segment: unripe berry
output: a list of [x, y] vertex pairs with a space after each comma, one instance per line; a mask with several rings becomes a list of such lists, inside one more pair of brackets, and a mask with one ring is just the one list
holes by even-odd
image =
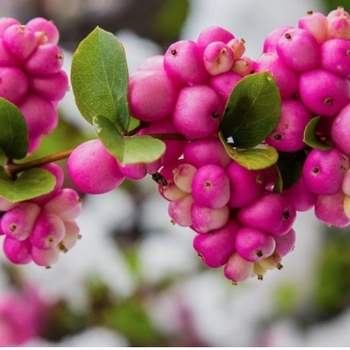
[[327, 151], [325, 150], [313, 149], [307, 156], [302, 169], [302, 175], [306, 185], [309, 189], [311, 191], [317, 194], [328, 195], [336, 193], [341, 189], [343, 178], [346, 170], [347, 158], [336, 148]]
[[263, 280], [264, 276], [267, 272], [267, 270], [266, 268], [262, 266], [257, 262], [258, 263], [254, 263], [254, 267], [253, 271], [254, 275], [256, 275], [258, 279], [259, 280]]
[[234, 38], [227, 42], [227, 46], [229, 46], [233, 52], [234, 58], [236, 60], [243, 56], [243, 55], [245, 51], [245, 41], [244, 39], [240, 39]]
[[59, 244], [59, 246], [58, 246], [61, 251], [66, 252], [72, 248], [81, 237], [80, 235], [80, 231], [79, 227], [75, 221], [66, 221], [64, 222], [65, 230], [65, 234], [62, 240]]
[[13, 239], [17, 240], [22, 241], [28, 238], [32, 232], [33, 227], [36, 220], [40, 212], [40, 207], [34, 203], [28, 202], [20, 202], [17, 206], [10, 210], [6, 212], [1, 221], [1, 227], [3, 232], [8, 236]]
[[158, 121], [163, 119], [170, 115], [176, 103], [179, 90], [178, 84], [173, 80], [168, 77], [164, 70], [145, 71], [141, 70], [134, 73], [129, 77], [128, 95], [128, 99], [131, 115], [137, 119], [142, 121], [151, 122]]
[[221, 228], [226, 224], [229, 218], [230, 210], [227, 205], [221, 208], [217, 209], [210, 208], [206, 207], [193, 203], [191, 209], [191, 213], [192, 227], [196, 232], [201, 233], [208, 233]]
[[330, 72], [323, 69], [316, 69], [311, 71], [303, 72], [300, 77], [299, 91], [302, 102], [314, 113], [323, 116], [335, 116], [350, 100], [350, 94], [349, 81], [345, 78]]
[[237, 222], [233, 220], [229, 220], [225, 226], [210, 233], [200, 233], [195, 236], [193, 240], [193, 246], [196, 251], [206, 265], [212, 268], [217, 268], [225, 264], [228, 260], [230, 256], [234, 251], [235, 247], [235, 242], [236, 234], [239, 228], [239, 226]]
[[230, 197], [230, 181], [228, 176], [225, 170], [221, 167], [217, 165], [213, 164], [208, 164], [199, 168], [196, 172], [193, 178], [192, 185], [192, 196], [194, 200], [197, 204], [211, 208], [221, 208], [225, 206], [228, 202]]
[[292, 204], [280, 194], [276, 193], [266, 193], [251, 203], [240, 209], [237, 216], [242, 225], [266, 232], [274, 236], [279, 236], [283, 235], [290, 230], [296, 218], [296, 211]]
[[170, 202], [168, 206], [168, 213], [170, 217], [173, 224], [178, 224], [179, 226], [186, 227], [191, 226], [192, 222], [191, 215], [191, 207], [193, 203], [193, 199], [191, 195], [189, 193], [188, 195], [177, 200]]
[[255, 229], [250, 227], [241, 227], [237, 232], [235, 246], [237, 253], [243, 258], [248, 261], [257, 262], [269, 256], [274, 252], [275, 248], [275, 243], [274, 238], [270, 235], [260, 230]]
[[347, 169], [345, 172], [342, 183], [342, 188], [341, 188], [345, 195], [350, 196], [350, 169]]
[[208, 137], [214, 134], [217, 130], [222, 114], [224, 108], [224, 104], [218, 94], [213, 89], [206, 85], [193, 85], [182, 88], [179, 94], [172, 116], [172, 120], [176, 128], [189, 140]]
[[197, 43], [199, 47], [203, 50], [211, 43], [216, 41], [220, 41], [226, 43], [227, 43], [231, 40], [234, 39], [234, 35], [232, 33], [225, 29], [219, 26], [209, 26], [202, 30], [197, 39]]
[[63, 63], [63, 52], [56, 44], [48, 43], [44, 45], [39, 45], [36, 49], [24, 63], [24, 69], [28, 72], [32, 74], [39, 75], [47, 75], [56, 73], [60, 71], [62, 67]]
[[210, 75], [216, 75], [227, 72], [231, 69], [234, 59], [234, 55], [232, 50], [229, 46], [224, 43], [220, 41], [216, 41], [209, 44], [204, 50], [203, 55], [203, 59], [205, 67], [207, 71]]
[[34, 246], [33, 245], [31, 252], [31, 256], [33, 260], [34, 263], [39, 266], [43, 266], [47, 268], [49, 268], [55, 263], [59, 260], [59, 249], [55, 248], [51, 249], [41, 249]]
[[328, 18], [328, 33], [330, 38], [333, 39], [335, 38], [350, 39], [350, 24], [349, 13], [343, 10], [339, 10], [338, 13], [335, 13], [327, 16]]
[[312, 34], [306, 30], [298, 28], [294, 28], [287, 31], [279, 40], [276, 47], [276, 50], [280, 58], [291, 68], [297, 71], [305, 71], [317, 68], [320, 62], [320, 48], [318, 43]]
[[260, 170], [249, 170], [245, 168], [233, 160], [228, 166], [226, 170], [230, 181], [230, 198], [228, 204], [231, 208], [239, 208], [244, 206], [252, 202], [258, 198], [264, 191], [266, 182], [264, 172]]
[[242, 56], [234, 61], [232, 66], [231, 71], [240, 75], [243, 76], [250, 75], [248, 74], [254, 73], [255, 69], [255, 61], [246, 56]]
[[255, 72], [269, 71], [275, 80], [279, 90], [282, 99], [294, 97], [298, 93], [299, 87], [299, 74], [284, 63], [282, 59], [280, 59], [276, 53], [264, 53], [256, 60], [255, 65]]
[[281, 113], [279, 121], [275, 128], [267, 138], [266, 142], [280, 151], [285, 152], [294, 152], [302, 149], [306, 146], [303, 140], [305, 127], [314, 115], [305, 106], [305, 105], [298, 100], [294, 99], [286, 99], [282, 100]]
[[318, 12], [308, 11], [306, 16], [300, 18], [298, 22], [298, 27], [306, 30], [310, 32], [315, 38], [320, 45], [325, 42], [328, 38], [328, 21], [326, 16], [322, 13]]
[[328, 225], [338, 227], [338, 228], [347, 227], [350, 223], [350, 219], [347, 215], [344, 209], [344, 202], [346, 195], [341, 191], [330, 195], [319, 195], [316, 202], [315, 207], [315, 214], [318, 219]]
[[119, 169], [116, 159], [111, 155], [107, 151], [100, 140], [96, 139], [85, 142], [76, 147], [68, 158], [67, 169], [69, 174], [76, 187], [83, 192], [90, 194], [100, 194], [108, 192], [119, 186], [123, 182], [124, 178]]
[[15, 202], [11, 202], [4, 198], [0, 196], [0, 212], [5, 212], [13, 208], [19, 204]]
[[242, 282], [252, 277], [254, 273], [254, 263], [246, 260], [240, 256], [237, 252], [233, 252], [229, 258], [224, 268], [224, 274], [227, 279], [231, 280], [233, 285], [237, 285], [239, 281]]
[[272, 270], [276, 268], [280, 270], [280, 269], [284, 268], [283, 267], [281, 263], [282, 261], [282, 256], [279, 252], [275, 250], [271, 255], [258, 262], [258, 263], [261, 267], [266, 269], [268, 270]]
[[193, 165], [186, 163], [182, 163], [184, 164], [181, 164], [173, 170], [173, 179], [176, 186], [181, 190], [188, 193], [191, 193], [192, 181], [195, 174], [197, 170]]
[[6, 46], [15, 56], [21, 60], [26, 60], [37, 48], [37, 41], [36, 37], [33, 32], [24, 25], [19, 24], [15, 24], [5, 29], [3, 36], [3, 41]]
[[61, 218], [57, 215], [53, 213], [45, 212], [41, 212], [36, 221], [31, 235], [30, 240], [33, 246], [40, 249], [52, 249], [58, 246], [59, 242], [64, 238], [65, 232], [65, 227], [63, 222]]
[[31, 252], [32, 247], [30, 242], [29, 239], [23, 241], [19, 241], [6, 236], [3, 242], [3, 250], [5, 255], [9, 260], [10, 261], [15, 264], [27, 264], [31, 262], [32, 261]]
[[169, 46], [164, 56], [164, 68], [169, 77], [183, 84], [202, 84], [206, 82], [208, 78], [208, 74], [205, 68], [202, 57], [202, 53], [196, 43], [190, 40], [181, 40]]
[[321, 47], [321, 66], [322, 68], [344, 77], [349, 78], [350, 76], [350, 41], [345, 39], [332, 39], [323, 43]]

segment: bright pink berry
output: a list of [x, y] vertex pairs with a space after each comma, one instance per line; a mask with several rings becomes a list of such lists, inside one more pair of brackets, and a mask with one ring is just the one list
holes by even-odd
[[331, 133], [330, 131], [332, 141], [335, 147], [345, 154], [350, 156], [350, 144], [348, 141], [348, 136], [350, 132], [350, 121], [349, 117], [350, 113], [350, 103], [345, 106], [335, 118], [332, 124], [331, 129]]
[[232, 71], [228, 71], [230, 72], [223, 73], [215, 76], [211, 76], [209, 80], [209, 86], [213, 88], [220, 96], [225, 104], [226, 104], [231, 93], [234, 88], [238, 82], [242, 79], [241, 75]]
[[231, 40], [234, 39], [234, 35], [232, 33], [225, 29], [219, 26], [209, 26], [202, 30], [197, 39], [197, 44], [203, 51], [210, 43], [220, 41], [226, 43], [227, 43]]
[[274, 53], [276, 50], [276, 46], [279, 39], [289, 30], [293, 28], [292, 26], [279, 26], [269, 33], [265, 39], [264, 38], [263, 49], [263, 53]]
[[57, 44], [59, 40], [59, 32], [57, 28], [53, 22], [44, 18], [40, 17], [38, 17], [31, 19], [26, 25], [27, 29], [28, 28], [35, 33], [39, 32], [43, 34], [46, 38], [45, 43], [47, 42], [55, 44]]
[[21, 69], [14, 67], [0, 67], [0, 96], [6, 99], [15, 104], [19, 102], [26, 94], [29, 88], [29, 82], [27, 77], [25, 73]]
[[293, 250], [295, 246], [296, 238], [296, 233], [295, 231], [292, 227], [287, 233], [281, 236], [275, 237], [274, 237], [276, 245], [275, 250], [277, 252], [283, 257]]
[[328, 22], [327, 17], [323, 13], [319, 12], [308, 11], [307, 15], [300, 18], [298, 22], [298, 27], [306, 30], [310, 32], [315, 38], [320, 45], [325, 42], [328, 38]]
[[3, 242], [3, 250], [5, 255], [9, 260], [10, 261], [15, 264], [27, 264], [31, 262], [32, 261], [31, 254], [31, 250], [32, 246], [29, 239], [23, 241], [19, 241], [6, 236]]

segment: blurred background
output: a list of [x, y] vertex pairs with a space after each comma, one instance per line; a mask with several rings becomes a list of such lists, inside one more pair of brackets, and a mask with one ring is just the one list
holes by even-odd
[[[312, 212], [299, 214], [296, 224], [297, 242], [295, 250], [285, 258], [283, 270], [268, 272], [263, 281], [253, 280], [234, 287], [223, 276], [221, 269], [213, 270], [205, 267], [192, 247], [193, 231], [172, 225], [167, 214], [167, 205], [157, 192], [155, 184], [150, 178], [136, 182], [127, 182], [109, 194], [83, 197], [83, 214], [77, 220], [81, 229], [82, 238], [75, 247], [49, 270], [31, 264], [27, 266], [13, 266], [0, 253], [0, 346], [55, 346], [348, 346], [350, 342], [350, 229], [331, 229], [317, 222]], [[125, 46], [130, 74], [146, 58], [165, 51], [172, 42], [183, 38], [195, 40], [203, 28], [210, 25], [220, 25], [246, 41], [247, 55], [253, 59], [261, 54], [263, 39], [279, 25], [294, 25], [309, 9], [326, 13], [340, 5], [350, 10], [350, 0], [329, 1], [313, 0], [217, 0], [213, 1], [185, 0], [0, 0], [0, 16], [14, 17], [25, 23], [34, 17], [40, 16], [53, 20], [61, 32], [60, 46], [65, 50], [65, 70], [69, 73], [72, 54], [81, 40], [97, 26], [116, 34]], [[40, 156], [71, 148], [94, 136], [91, 127], [79, 116], [71, 90], [60, 104], [61, 120], [58, 129], [43, 142], [36, 155]], [[72, 186], [67, 178], [65, 186]]]

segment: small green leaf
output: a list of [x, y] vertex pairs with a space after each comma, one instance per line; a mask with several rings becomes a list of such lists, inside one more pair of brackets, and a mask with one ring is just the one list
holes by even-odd
[[319, 123], [321, 117], [317, 115], [317, 117], [312, 118], [307, 125], [304, 131], [304, 140], [303, 138], [304, 143], [310, 147], [317, 149], [324, 150], [330, 150], [333, 146], [329, 143], [327, 143], [327, 139], [323, 140], [319, 137], [317, 136], [316, 132], [318, 123]]
[[0, 148], [6, 156], [15, 159], [20, 159], [25, 157], [28, 149], [29, 144], [28, 137], [28, 130], [26, 122], [24, 117], [19, 109], [13, 104], [5, 99], [0, 97]]
[[120, 131], [126, 131], [129, 123], [129, 115], [127, 99], [128, 75], [128, 71], [124, 47], [114, 35], [97, 27], [85, 39], [81, 41], [73, 56], [71, 71], [71, 82], [77, 106], [82, 115], [91, 125], [93, 117], [97, 115], [103, 115], [109, 119], [117, 126]]
[[120, 162], [124, 164], [130, 164], [143, 162], [144, 163], [150, 163], [160, 158], [165, 151], [165, 145], [162, 141], [147, 135], [124, 136], [120, 133], [112, 122], [107, 118], [102, 116], [93, 117], [93, 124], [97, 135], [109, 152]]
[[48, 193], [53, 190], [56, 182], [55, 176], [51, 173], [44, 169], [40, 168], [34, 168], [21, 172], [18, 176], [16, 180], [13, 180], [8, 176], [3, 168], [0, 168], [0, 196], [12, 202], [18, 202], [28, 200]]
[[243, 78], [236, 86], [233, 90], [226, 105], [225, 110], [219, 129], [225, 140], [232, 138], [235, 147], [240, 148], [251, 148], [256, 146], [262, 142], [273, 130], [277, 124], [280, 118], [281, 100], [278, 88], [275, 81], [268, 72], [262, 72], [249, 75]]
[[253, 148], [247, 149], [241, 149], [235, 148], [230, 145], [224, 141], [222, 136], [223, 135], [219, 134], [221, 140], [229, 156], [235, 161], [244, 167], [250, 170], [255, 170], [264, 169], [269, 167], [276, 163], [278, 159], [278, 153], [274, 147], [265, 144], [261, 144]]

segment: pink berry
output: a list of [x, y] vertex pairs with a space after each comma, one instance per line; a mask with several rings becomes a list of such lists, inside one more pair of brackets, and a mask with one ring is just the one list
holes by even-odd
[[221, 208], [217, 209], [210, 208], [206, 207], [193, 203], [191, 209], [192, 228], [199, 233], [208, 233], [221, 228], [226, 224], [229, 218], [230, 210], [227, 205]]
[[302, 169], [302, 175], [305, 183], [309, 190], [317, 194], [328, 195], [336, 193], [341, 189], [343, 179], [346, 169], [347, 159], [338, 149], [334, 148], [333, 149], [326, 151], [325, 150], [313, 149], [307, 156]]
[[8, 236], [13, 239], [17, 240], [22, 241], [26, 239], [31, 235], [33, 227], [38, 216], [40, 212], [40, 207], [34, 203], [28, 202], [20, 202], [17, 206], [10, 210], [6, 212], [1, 221], [1, 227], [3, 232]]
[[240, 39], [234, 38], [227, 42], [227, 46], [229, 46], [233, 52], [235, 60], [241, 58], [245, 52], [246, 48], [245, 47], [245, 41], [244, 39]]
[[47, 75], [57, 73], [61, 70], [63, 63], [63, 52], [56, 44], [48, 43], [44, 45], [39, 45], [36, 49], [25, 62], [24, 68], [28, 73], [38, 75]]
[[7, 28], [13, 25], [18, 25], [22, 24], [16, 19], [11, 17], [3, 17], [1, 18], [0, 19], [0, 37], [2, 38], [4, 33]]
[[335, 147], [345, 154], [350, 156], [350, 144], [348, 141], [348, 137], [350, 130], [350, 122], [349, 118], [350, 108], [350, 103], [345, 106], [335, 118], [332, 124], [331, 129], [331, 133], [330, 131], [332, 141]]
[[242, 76], [245, 76], [254, 73], [256, 64], [252, 59], [246, 56], [242, 56], [239, 58], [234, 60], [231, 70], [233, 72]]
[[64, 252], [66, 252], [72, 248], [81, 237], [80, 235], [80, 231], [79, 227], [75, 221], [66, 221], [64, 222], [65, 228], [65, 234], [62, 240], [59, 244], [59, 249]]
[[119, 186], [123, 182], [124, 178], [119, 169], [116, 159], [111, 155], [107, 151], [100, 140], [96, 139], [85, 142], [76, 147], [68, 158], [67, 166], [68, 172], [73, 182], [78, 189], [85, 193], [92, 194], [100, 194], [108, 192]]
[[328, 15], [328, 34], [331, 39], [338, 38], [346, 39], [346, 40], [350, 39], [350, 18], [349, 13], [343, 10], [339, 10], [338, 13], [334, 13], [333, 15]]
[[325, 42], [328, 38], [328, 22], [327, 17], [323, 13], [319, 12], [308, 11], [306, 16], [301, 17], [298, 22], [298, 27], [306, 30], [310, 32], [315, 38], [320, 45]]
[[170, 217], [173, 224], [178, 224], [178, 225], [183, 227], [187, 227], [191, 226], [192, 222], [191, 215], [191, 207], [193, 203], [193, 199], [191, 195], [190, 194], [186, 195], [186, 196], [176, 200], [169, 203], [168, 208], [168, 213]]
[[202, 57], [202, 53], [196, 43], [190, 40], [181, 40], [169, 46], [164, 56], [164, 68], [169, 77], [183, 84], [201, 84], [206, 82], [208, 78], [208, 74], [205, 68]]
[[0, 96], [6, 99], [15, 104], [19, 102], [26, 94], [29, 88], [29, 82], [27, 77], [25, 73], [21, 69], [14, 67], [0, 67]]
[[279, 39], [289, 30], [293, 28], [292, 26], [279, 26], [269, 33], [265, 39], [264, 38], [263, 49], [263, 53], [274, 53], [276, 50], [276, 46]]
[[57, 44], [59, 40], [59, 32], [57, 28], [53, 22], [44, 18], [40, 17], [38, 17], [31, 19], [26, 25], [27, 29], [28, 28], [35, 33], [39, 32], [44, 34], [46, 38], [45, 42], [54, 43], [52, 44]]
[[227, 279], [231, 280], [233, 285], [237, 285], [239, 281], [240, 282], [245, 281], [253, 276], [254, 272], [254, 263], [246, 260], [240, 256], [237, 252], [233, 252], [229, 258], [224, 268], [224, 274]]
[[21, 62], [19, 58], [14, 55], [6, 46], [2, 38], [0, 38], [0, 65], [2, 66], [15, 67], [19, 67], [21, 66]]
[[184, 164], [178, 164], [180, 165], [173, 169], [173, 179], [176, 186], [181, 190], [185, 192], [190, 193], [191, 192], [192, 182], [194, 176], [197, 170], [193, 165], [186, 163], [182, 163]]
[[269, 256], [274, 252], [275, 248], [275, 243], [274, 238], [270, 235], [260, 230], [255, 229], [250, 227], [241, 227], [237, 232], [235, 246], [237, 253], [245, 260], [253, 262], [257, 262]]
[[229, 31], [222, 27], [218, 26], [209, 26], [202, 30], [197, 39], [197, 44], [203, 51], [205, 47], [207, 47], [210, 43], [214, 42], [219, 41], [226, 43], [227, 43], [231, 40], [234, 39], [234, 35]]
[[323, 116], [335, 116], [350, 100], [350, 92], [349, 81], [345, 78], [330, 72], [323, 69], [316, 69], [301, 73], [300, 79], [299, 90], [302, 102], [314, 113]]
[[213, 89], [206, 85], [193, 85], [185, 87], [180, 91], [179, 96], [172, 115], [172, 120], [176, 128], [189, 140], [200, 138], [205, 138], [210, 136], [217, 132], [218, 125], [224, 109], [224, 104], [218, 94]]
[[5, 212], [12, 209], [13, 208], [18, 205], [18, 203], [9, 201], [6, 199], [0, 196], [0, 212]]
[[147, 176], [147, 171], [146, 164], [144, 163], [124, 164], [122, 164], [118, 162], [118, 166], [121, 173], [124, 177], [133, 180], [138, 180], [142, 179]]
[[279, 193], [265, 193], [253, 202], [240, 209], [237, 216], [242, 225], [266, 232], [274, 236], [279, 236], [283, 235], [290, 230], [296, 218], [296, 211], [292, 204]]
[[216, 41], [209, 44], [204, 50], [203, 55], [203, 59], [205, 67], [207, 71], [210, 75], [216, 75], [227, 72], [231, 69], [234, 59], [234, 55], [232, 49], [227, 45], [223, 42], [219, 41]]
[[195, 203], [204, 206], [217, 209], [225, 206], [228, 202], [230, 198], [230, 181], [226, 171], [221, 167], [217, 165], [213, 164], [208, 164], [199, 168], [194, 175], [192, 183], [192, 195]]
[[31, 262], [32, 261], [31, 254], [31, 249], [32, 247], [30, 242], [29, 239], [23, 241], [19, 241], [6, 236], [3, 242], [3, 248], [5, 255], [12, 263], [17, 264], [27, 264]]
[[39, 266], [43, 266], [47, 268], [50, 268], [53, 264], [57, 262], [59, 258], [59, 249], [55, 248], [51, 249], [41, 249], [34, 246], [33, 245], [31, 252], [31, 256], [34, 263]]
[[236, 234], [239, 228], [239, 226], [235, 220], [229, 220], [223, 227], [214, 231], [210, 233], [199, 233], [194, 237], [193, 242], [193, 246], [204, 263], [208, 266], [212, 268], [217, 268], [224, 265], [228, 260], [230, 256], [234, 251], [235, 247], [235, 242]]
[[276, 245], [275, 250], [277, 252], [283, 257], [285, 256], [294, 249], [296, 240], [296, 233], [295, 231], [292, 227], [287, 233], [281, 236], [275, 237], [274, 237]]
[[184, 151], [184, 158], [186, 162], [192, 164], [194, 167], [199, 168], [202, 166], [209, 164], [213, 164], [226, 168], [232, 160], [227, 153], [221, 141], [217, 138], [205, 138], [207, 139], [196, 140], [188, 143]]
[[223, 73], [215, 76], [211, 76], [209, 80], [209, 86], [213, 88], [220, 96], [225, 104], [228, 100], [229, 96], [230, 96], [232, 91], [238, 82], [242, 79], [241, 75], [232, 71], [228, 71], [230, 72]]
[[175, 105], [179, 90], [178, 84], [173, 80], [168, 77], [164, 70], [159, 70], [145, 71], [141, 70], [134, 73], [129, 77], [128, 98], [131, 115], [137, 119], [142, 121], [151, 122], [162, 120], [170, 115]]
[[58, 246], [59, 243], [63, 238], [65, 234], [65, 227], [62, 219], [57, 215], [53, 213], [45, 212], [41, 212], [36, 221], [31, 235], [30, 240], [33, 246], [40, 249], [52, 249]]
[[227, 172], [230, 182], [230, 198], [228, 204], [231, 208], [239, 208], [244, 206], [252, 202], [262, 195], [263, 191], [264, 191], [266, 182], [264, 172], [260, 170], [249, 170], [245, 168], [236, 162], [232, 161], [227, 168]]
[[6, 46], [15, 56], [21, 60], [25, 60], [36, 50], [37, 46], [37, 42], [36, 37], [33, 32], [24, 25], [19, 24], [15, 24], [5, 29], [3, 36], [3, 41]]
[[162, 70], [164, 69], [163, 66], [164, 55], [157, 54], [146, 59], [137, 67], [137, 71], [145, 71]]

